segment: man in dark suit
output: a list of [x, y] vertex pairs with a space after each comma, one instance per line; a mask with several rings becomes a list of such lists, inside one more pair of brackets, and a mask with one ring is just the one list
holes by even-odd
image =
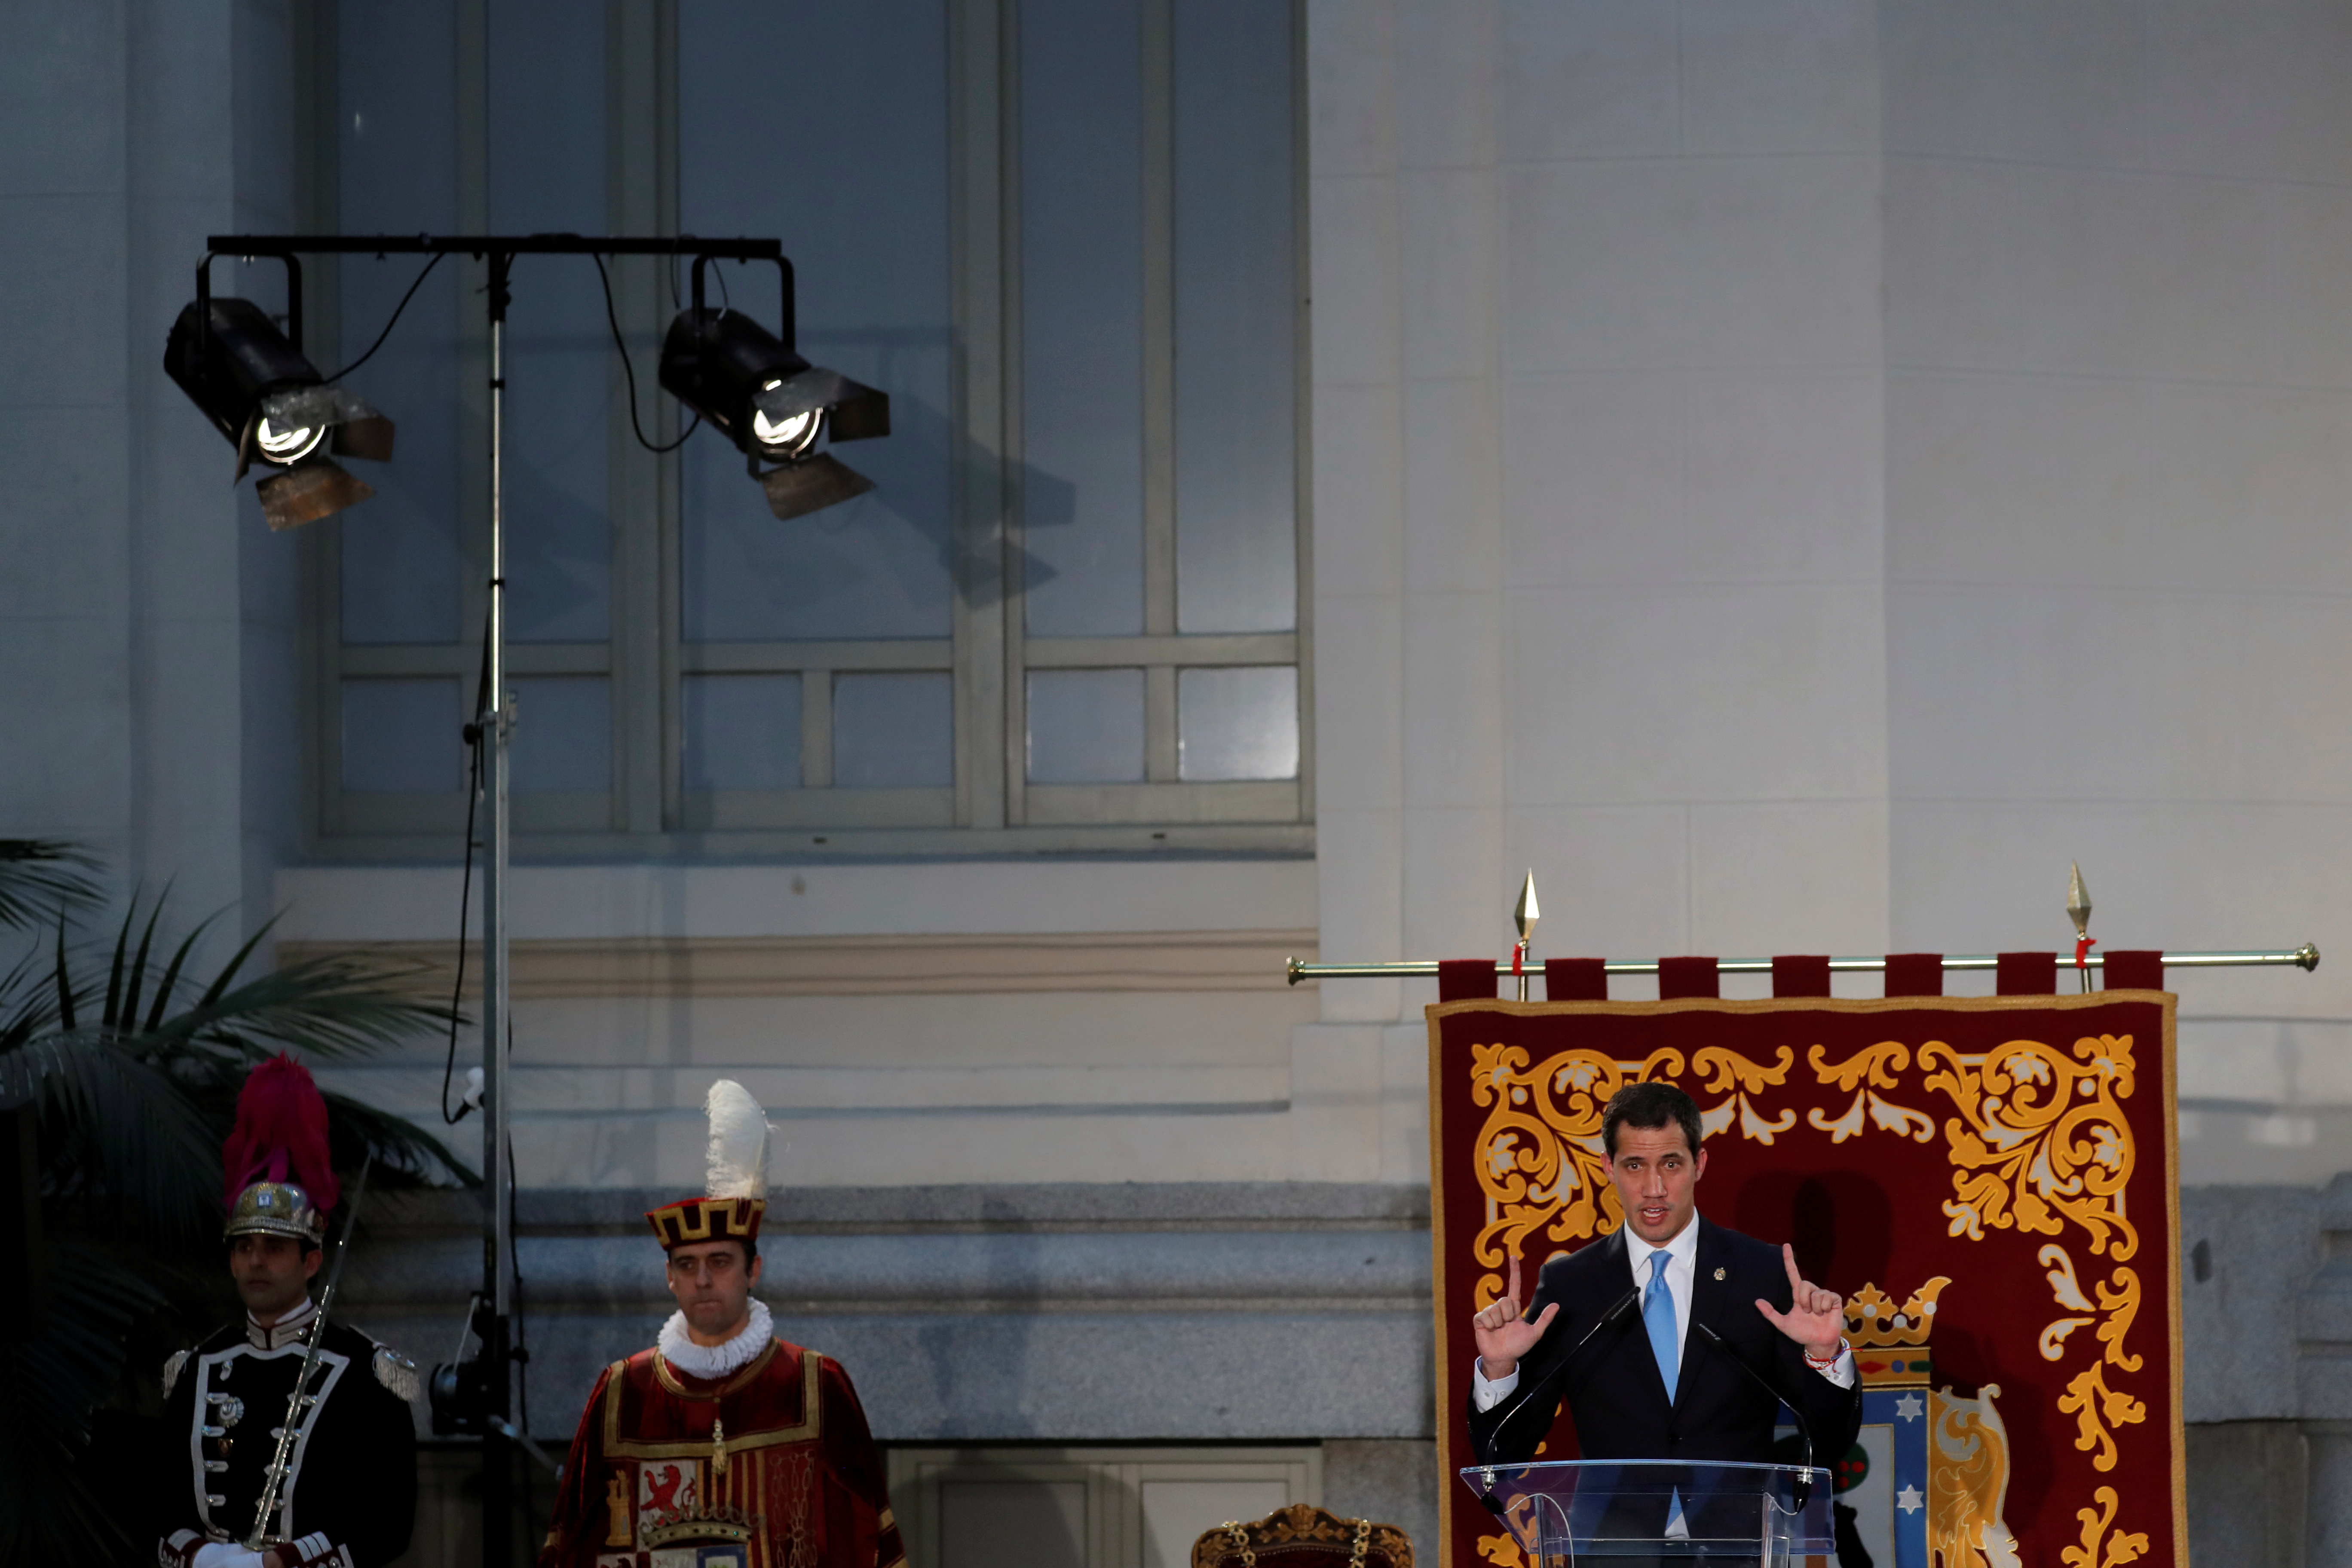
[[[1543, 1266], [1534, 1299], [1522, 1311], [1519, 1261], [1510, 1260], [1507, 1294], [1473, 1320], [1477, 1351], [1467, 1414], [1474, 1451], [1485, 1461], [1505, 1466], [1528, 1460], [1565, 1400], [1585, 1459], [1770, 1462], [1777, 1405], [1784, 1399], [1810, 1428], [1817, 1464], [1833, 1465], [1856, 1440], [1863, 1390], [1843, 1331], [1843, 1297], [1802, 1279], [1790, 1247], [1777, 1248], [1697, 1216], [1695, 1193], [1708, 1163], [1698, 1110], [1686, 1093], [1667, 1082], [1639, 1082], [1622, 1089], [1603, 1110], [1602, 1139], [1625, 1222], [1614, 1234]], [[1679, 1487], [1652, 1528], [1670, 1536], [1687, 1532], [1702, 1500]]]

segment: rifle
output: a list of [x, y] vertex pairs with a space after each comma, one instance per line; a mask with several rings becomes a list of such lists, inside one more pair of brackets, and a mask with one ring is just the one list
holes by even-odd
[[305, 1357], [289, 1400], [288, 1411], [257, 1508], [253, 1527], [244, 1545], [253, 1552], [264, 1550], [268, 1523], [278, 1510], [279, 1497], [289, 1470], [292, 1448], [302, 1426], [304, 1409], [317, 1402], [307, 1391], [316, 1367], [328, 1315], [348, 1252], [373, 1160], [372, 1149], [363, 1161], [347, 1214], [345, 1228], [305, 1342]]

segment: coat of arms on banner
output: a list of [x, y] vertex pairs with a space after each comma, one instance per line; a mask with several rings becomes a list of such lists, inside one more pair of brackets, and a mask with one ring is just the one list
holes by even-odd
[[[1847, 1331], [1865, 1388], [1863, 1438], [1848, 1455], [1817, 1457], [1836, 1475], [1842, 1549], [1883, 1568], [2120, 1568], [2141, 1560], [2186, 1566], [2171, 995], [2124, 990], [2073, 996], [1540, 1004], [1465, 1000], [1429, 1009], [1439, 1420], [1445, 1568], [1516, 1568], [1520, 1553], [1454, 1477], [1470, 1460], [1462, 1409], [1474, 1312], [1500, 1297], [1511, 1257], [1531, 1268], [1612, 1232], [1622, 1222], [1601, 1136], [1602, 1106], [1622, 1084], [1651, 1078], [1678, 1082], [1700, 1105], [1710, 1160], [1696, 1198], [1701, 1215], [1765, 1241], [1793, 1243], [1806, 1276], [1846, 1295]], [[1543, 1457], [1575, 1458], [1573, 1423], [1559, 1421]]]
[[681, 1460], [648, 1460], [637, 1465], [639, 1540], [648, 1539], [653, 1531], [700, 1511], [699, 1461], [689, 1458]]

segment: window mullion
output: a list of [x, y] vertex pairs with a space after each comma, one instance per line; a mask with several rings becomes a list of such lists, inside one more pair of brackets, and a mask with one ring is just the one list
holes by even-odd
[[[1141, 162], [1144, 530], [1144, 632], [1150, 637], [1171, 637], [1177, 629], [1176, 540], [1173, 12], [1171, 0], [1140, 0]], [[1147, 668], [1145, 690], [1145, 777], [1148, 784], [1173, 783], [1179, 774], [1175, 669], [1172, 666], [1156, 665]]]
[[[632, 836], [652, 837], [663, 830], [668, 758], [674, 753], [672, 654], [663, 601], [668, 581], [670, 463], [638, 445], [629, 406], [630, 384], [616, 356], [606, 367], [613, 405], [607, 424], [608, 486], [614, 584], [612, 657], [616, 825]], [[673, 68], [666, 6], [631, 4], [610, 8], [607, 38], [607, 210], [614, 233], [673, 233], [674, 160], [666, 155], [675, 142]], [[622, 331], [639, 364], [651, 366], [666, 321], [665, 262], [650, 258], [617, 258], [608, 261]], [[676, 420], [674, 401], [657, 394], [635, 411], [658, 442], [670, 438]]]
[[955, 623], [957, 820], [963, 826], [992, 829], [1006, 825], [1018, 763], [1007, 767], [1009, 689], [1018, 679], [1006, 622], [1018, 617], [1006, 584], [1013, 559], [1007, 516], [1009, 494], [1004, 460], [989, 455], [1012, 451], [1008, 416], [1007, 196], [1005, 124], [1013, 100], [1007, 88], [1005, 39], [1015, 0], [958, 0], [950, 9], [950, 117], [955, 150], [950, 168], [952, 298], [961, 368], [953, 417], [966, 435], [954, 480], [958, 499], [953, 523], [959, 538]]
[[1016, 826], [1027, 822], [1025, 626], [1026, 550], [1025, 426], [1021, 345], [1024, 328], [1021, 142], [1020, 0], [998, 0], [995, 28], [997, 112], [989, 121], [1000, 143], [994, 164], [1001, 276], [993, 296], [999, 324], [995, 339], [1002, 357], [1001, 403], [1003, 468], [996, 480], [1003, 518], [1003, 547], [995, 558], [1002, 585], [998, 616], [1003, 676], [1001, 689], [1003, 720], [998, 775], [1003, 791], [1003, 822]]
[[1153, 784], [1175, 782], [1179, 777], [1177, 709], [1177, 670], [1171, 665], [1150, 666], [1146, 672], [1146, 781]]
[[1144, 559], [1145, 633], [1162, 637], [1176, 631], [1174, 363], [1173, 0], [1141, 0], [1141, 105], [1142, 260]]
[[1312, 373], [1311, 268], [1312, 230], [1309, 223], [1307, 31], [1305, 0], [1292, 0], [1292, 194], [1294, 230], [1293, 322], [1296, 374], [1294, 404], [1296, 578], [1296, 656], [1297, 691], [1299, 822], [1311, 823], [1316, 817], [1316, 725], [1314, 667], [1313, 485], [1312, 414], [1315, 406]]

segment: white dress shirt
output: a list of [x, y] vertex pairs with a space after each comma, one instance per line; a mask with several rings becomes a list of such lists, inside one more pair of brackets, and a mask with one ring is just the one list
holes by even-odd
[[[1697, 1217], [1695, 1211], [1690, 1222], [1663, 1247], [1654, 1247], [1625, 1230], [1625, 1246], [1633, 1285], [1646, 1289], [1652, 1277], [1652, 1256], [1664, 1254], [1666, 1286], [1674, 1305], [1678, 1367], [1687, 1363], [1685, 1349], [1695, 1288]], [[1519, 1380], [1517, 1369], [1501, 1379], [1488, 1379], [1481, 1358], [1473, 1356], [1473, 1403], [1480, 1413], [1490, 1409], [1516, 1390]], [[1839, 1387], [1853, 1387], [1857, 1374], [1851, 1349], [1842, 1342], [1839, 1356], [1832, 1365], [1817, 1370]]]

